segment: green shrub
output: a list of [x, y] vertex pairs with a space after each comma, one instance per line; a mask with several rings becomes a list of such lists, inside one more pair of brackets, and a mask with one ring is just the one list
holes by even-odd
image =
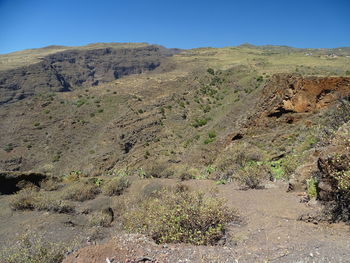
[[216, 137], [216, 132], [214, 131], [210, 131], [208, 134], [208, 139], [207, 137], [204, 141], [204, 144], [208, 144], [214, 142]]
[[145, 200], [129, 211], [123, 217], [123, 225], [129, 231], [133, 231], [148, 235], [157, 243], [177, 243], [182, 242], [200, 245], [216, 244], [224, 235], [228, 223], [237, 219], [237, 213], [233, 210], [227, 207], [224, 200], [211, 197], [205, 197], [203, 193], [182, 191], [175, 191], [163, 190], [155, 196]]
[[86, 100], [84, 99], [80, 99], [75, 103], [77, 107], [80, 107], [86, 103]]
[[102, 186], [102, 193], [109, 196], [117, 195], [121, 195], [125, 189], [127, 189], [130, 185], [130, 183], [127, 177], [125, 176], [116, 176]]
[[214, 69], [210, 68], [208, 68], [207, 71], [209, 74], [214, 75], [215, 73]]
[[215, 139], [213, 138], [209, 138], [205, 139], [203, 143], [205, 144], [209, 144], [215, 141]]
[[275, 161], [271, 161], [267, 163], [269, 164], [271, 173], [274, 178], [279, 179], [283, 178], [285, 176], [285, 172], [283, 168], [282, 159]]
[[318, 182], [316, 178], [312, 177], [311, 178], [307, 180], [307, 191], [309, 198], [317, 198], [318, 194], [317, 188]]
[[207, 118], [204, 118], [200, 119], [195, 119], [194, 123], [191, 125], [196, 128], [201, 127], [207, 124], [207, 123], [209, 119]]
[[215, 131], [211, 131], [208, 133], [208, 137], [211, 138], [216, 138], [216, 132]]
[[3, 151], [10, 152], [14, 149], [14, 145], [12, 143], [8, 143], [10, 144], [6, 144], [3, 148], [5, 150]]

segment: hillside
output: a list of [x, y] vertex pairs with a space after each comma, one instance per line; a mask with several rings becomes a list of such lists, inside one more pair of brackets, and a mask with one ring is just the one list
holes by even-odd
[[[344, 233], [349, 228], [340, 222], [349, 222], [348, 173], [350, 168], [349, 157], [350, 79], [349, 75], [350, 49], [299, 49], [282, 46], [255, 46], [247, 44], [235, 47], [180, 50], [145, 44], [95, 44], [82, 47], [52, 46], [40, 49], [22, 51], [0, 56], [0, 160], [1, 238], [2, 243], [14, 241], [14, 233], [23, 234], [28, 228], [53, 242], [78, 240], [76, 247], [82, 247], [82, 240], [106, 241], [107, 237], [116, 237], [112, 241], [83, 249], [80, 256], [68, 257], [66, 262], [103, 262], [111, 254], [121, 256], [113, 262], [124, 262], [128, 257], [132, 262], [142, 256], [152, 258], [153, 262], [175, 262], [173, 258], [195, 256], [188, 262], [201, 262], [198, 255], [209, 258], [211, 262], [232, 262], [232, 258], [245, 262], [263, 261], [282, 262], [311, 262], [316, 249], [321, 262], [346, 260], [343, 251], [349, 252], [347, 237]], [[175, 242], [170, 252], [141, 236], [128, 236], [123, 221], [129, 210], [144, 199], [153, 198], [153, 191], [176, 186], [180, 183], [191, 192], [200, 190], [208, 193], [214, 186], [219, 197], [225, 198], [230, 209], [237, 209], [240, 218], [223, 231], [224, 237], [217, 237], [213, 243]], [[105, 226], [91, 223], [91, 217], [96, 213], [112, 210], [112, 220]], [[122, 189], [110, 195], [103, 191], [114, 178], [127, 178]], [[13, 208], [13, 198], [22, 194], [33, 201], [26, 208]], [[68, 193], [83, 189], [79, 197], [69, 197]], [[151, 247], [149, 256], [142, 246]], [[86, 261], [94, 252], [97, 259]], [[202, 245], [221, 244], [218, 246], [193, 246]], [[339, 236], [328, 240], [325, 236]], [[135, 246], [134, 253], [127, 250]]]

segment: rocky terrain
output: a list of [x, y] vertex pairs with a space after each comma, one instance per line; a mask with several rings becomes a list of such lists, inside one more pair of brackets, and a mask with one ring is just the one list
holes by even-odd
[[[136, 44], [96, 44], [83, 47], [51, 47], [0, 56], [0, 148], [0, 223], [0, 240], [5, 262], [15, 262], [8, 259], [8, 254], [17, 254], [4, 248], [29, 231], [32, 242], [37, 234], [49, 244], [65, 244], [69, 255], [63, 262], [141, 262], [346, 262], [350, 246], [348, 236], [350, 175], [349, 142], [350, 99], [349, 49], [328, 49], [310, 50], [285, 47], [243, 45], [219, 49], [207, 48], [188, 50], [167, 49], [158, 45]], [[159, 243], [155, 236], [137, 228], [131, 231], [125, 218], [131, 213], [141, 213], [142, 201], [157, 202], [157, 192], [172, 188], [176, 198], [189, 198], [186, 194], [178, 196], [176, 191], [214, 193], [215, 199], [223, 200], [239, 220], [224, 223], [220, 236], [204, 244], [192, 237], [185, 243], [178, 235], [167, 237], [174, 241]], [[199, 211], [210, 211], [210, 200], [207, 207]], [[43, 255], [37, 262], [45, 262]]]

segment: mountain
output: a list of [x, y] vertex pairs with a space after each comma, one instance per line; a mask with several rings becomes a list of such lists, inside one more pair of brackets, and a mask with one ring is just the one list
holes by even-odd
[[[107, 237], [114, 232], [109, 228], [93, 228], [89, 220], [97, 213], [104, 213], [113, 226], [123, 229], [118, 223], [130, 208], [144, 199], [151, 198], [153, 191], [175, 186], [180, 182], [191, 190], [209, 191], [210, 187], [217, 187], [219, 196], [229, 199], [228, 205], [238, 208], [241, 220], [234, 221], [241, 227], [231, 227], [224, 230], [238, 238], [229, 242], [226, 234], [213, 242], [195, 244], [210, 244], [225, 243], [233, 251], [236, 243], [240, 255], [248, 262], [257, 259], [259, 252], [249, 255], [241, 250], [246, 245], [253, 250], [255, 237], [262, 245], [264, 237], [258, 234], [264, 224], [274, 239], [283, 234], [283, 247], [296, 250], [285, 256], [291, 261], [304, 259], [304, 251], [297, 244], [308, 244], [309, 240], [288, 230], [294, 224], [300, 231], [317, 236], [325, 249], [320, 252], [325, 258], [330, 251], [336, 257], [334, 247], [345, 249], [345, 236], [341, 234], [338, 241], [321, 240], [322, 236], [330, 233], [323, 228], [316, 233], [311, 226], [295, 219], [316, 222], [348, 222], [347, 173], [349, 166], [348, 136], [350, 108], [349, 48], [323, 49], [301, 49], [282, 46], [256, 46], [248, 44], [234, 47], [181, 50], [143, 43], [137, 44], [99, 43], [81, 47], [52, 46], [0, 55], [0, 189], [4, 216], [0, 220], [12, 218], [10, 225], [1, 222], [3, 240], [10, 239], [15, 231], [24, 232], [20, 226], [24, 220], [11, 201], [32, 186], [38, 191], [27, 215], [29, 224], [40, 233], [53, 229], [48, 239], [66, 242], [75, 236], [84, 239], [98, 233]], [[103, 187], [113, 181], [113, 178], [128, 178], [121, 190], [110, 198]], [[230, 256], [219, 247], [203, 252], [214, 258], [220, 254], [225, 261]], [[146, 247], [151, 246], [155, 258], [160, 257], [157, 253], [166, 253], [161, 247], [147, 242]], [[175, 246], [172, 258], [190, 256]], [[139, 237], [129, 240], [128, 246], [139, 246]], [[195, 256], [201, 253], [201, 248], [188, 246]], [[285, 232], [275, 232], [273, 224], [281, 224]], [[85, 191], [74, 197], [67, 194], [78, 190]], [[69, 200], [67, 204], [53, 202], [52, 198], [56, 200]], [[297, 195], [301, 195], [308, 206], [299, 202]], [[280, 251], [268, 251], [272, 253], [277, 259]], [[281, 212], [287, 221], [277, 218]], [[119, 240], [117, 246], [126, 253]], [[336, 165], [338, 156], [343, 164]], [[50, 218], [46, 218], [44, 211], [48, 211]], [[88, 252], [82, 262], [91, 256]], [[249, 215], [256, 221], [249, 222]], [[270, 242], [267, 249], [274, 248]], [[250, 205], [245, 210], [244, 202]], [[312, 246], [317, 243], [313, 238]], [[139, 248], [141, 254], [146, 252]]]

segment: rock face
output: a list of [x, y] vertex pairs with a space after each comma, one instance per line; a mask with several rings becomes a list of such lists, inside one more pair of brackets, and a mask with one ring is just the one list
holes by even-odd
[[108, 82], [122, 77], [128, 75], [142, 73], [156, 69], [167, 57], [178, 51], [176, 51], [157, 46], [149, 46], [134, 48], [123, 48], [117, 49], [111, 48], [107, 48], [88, 50], [69, 50], [57, 53], [44, 57], [41, 62], [23, 67], [0, 72], [0, 105], [8, 102], [12, 102], [23, 99], [29, 96], [46, 92], [66, 92], [78, 87], [91, 86], [98, 85], [99, 83]]
[[278, 118], [287, 113], [305, 113], [324, 108], [325, 107], [340, 98], [350, 95], [350, 77], [303, 77], [300, 75], [276, 74], [266, 86], [263, 93], [270, 94], [262, 99], [265, 101], [262, 103], [266, 109], [265, 115]]

